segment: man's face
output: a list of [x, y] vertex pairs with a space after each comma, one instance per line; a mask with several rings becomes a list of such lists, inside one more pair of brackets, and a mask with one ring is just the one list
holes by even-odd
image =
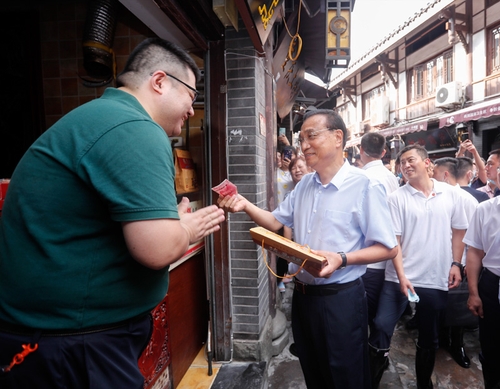
[[301, 146], [304, 157], [308, 166], [321, 173], [322, 168], [328, 166], [339, 157], [340, 152], [343, 159], [342, 147], [343, 136], [341, 130], [331, 130], [327, 128], [326, 119], [323, 115], [318, 114], [308, 118], [303, 124], [299, 136], [299, 142]]
[[500, 165], [500, 161], [497, 155], [495, 154], [491, 154], [493, 155], [490, 155], [485, 166], [485, 167], [487, 178], [496, 182], [497, 182], [497, 169]]
[[427, 158], [424, 160], [416, 150], [412, 149], [402, 154], [400, 158], [400, 168], [407, 181], [411, 182], [413, 180], [421, 178], [425, 176], [429, 177], [428, 168], [431, 161]]
[[179, 74], [179, 80], [166, 75], [161, 81], [161, 86], [160, 90], [164, 91], [158, 103], [162, 105], [157, 107], [158, 117], [156, 120], [169, 136], [177, 136], [181, 134], [185, 122], [189, 117], [194, 115], [193, 104], [193, 98], [194, 94], [193, 90], [187, 87], [184, 83], [195, 89], [195, 77], [192, 71], [183, 72], [182, 80]]

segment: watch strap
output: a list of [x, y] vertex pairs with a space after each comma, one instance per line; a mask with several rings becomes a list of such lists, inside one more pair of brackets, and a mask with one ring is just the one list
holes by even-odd
[[339, 268], [337, 269], [342, 269], [346, 268], [347, 264], [347, 258], [345, 253], [343, 252], [338, 252], [338, 253], [341, 257], [342, 258], [342, 262]]

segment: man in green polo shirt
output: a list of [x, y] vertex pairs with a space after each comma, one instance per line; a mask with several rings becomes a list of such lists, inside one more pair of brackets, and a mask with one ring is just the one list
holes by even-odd
[[[223, 212], [215, 205], [187, 214], [188, 199], [184, 198], [177, 206], [174, 184], [175, 173], [169, 137], [179, 135], [184, 121], [194, 114], [192, 106], [197, 94], [195, 87], [199, 72], [193, 60], [177, 46], [158, 38], [149, 38], [132, 52], [123, 72], [117, 77], [117, 88], [108, 88], [101, 97], [70, 112], [44, 133], [26, 152], [13, 174], [0, 221], [0, 388], [143, 388], [143, 378], [136, 363], [150, 336], [151, 324], [149, 313], [166, 294], [168, 286], [168, 265], [181, 257], [190, 245], [217, 230], [224, 219]], [[11, 365], [12, 358], [28, 344], [37, 349], [25, 357], [21, 364]]]

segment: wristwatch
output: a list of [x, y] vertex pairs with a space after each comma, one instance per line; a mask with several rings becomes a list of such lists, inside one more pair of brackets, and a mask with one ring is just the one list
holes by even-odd
[[464, 269], [464, 265], [463, 265], [459, 262], [453, 261], [451, 267], [456, 266], [460, 269], [460, 273], [462, 278], [463, 279], [465, 275]]
[[347, 258], [345, 253], [343, 252], [338, 252], [338, 253], [341, 257], [342, 258], [342, 262], [339, 268], [337, 269], [345, 269], [347, 265]]
[[460, 262], [456, 262], [454, 261], [451, 266], [455, 266], [460, 267], [458, 268], [462, 271], [463, 270], [463, 266]]

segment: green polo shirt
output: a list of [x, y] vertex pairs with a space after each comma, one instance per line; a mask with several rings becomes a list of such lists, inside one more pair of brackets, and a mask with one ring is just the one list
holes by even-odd
[[102, 97], [77, 108], [65, 116], [41, 136], [24, 155], [12, 176], [0, 223], [0, 320], [35, 328], [50, 329], [78, 329], [122, 321], [148, 312], [165, 296], [168, 286], [168, 268], [157, 271], [142, 266], [133, 259], [127, 249], [122, 232], [121, 222], [164, 218], [178, 219], [174, 182], [175, 172], [170, 142], [164, 130], [156, 124], [133, 96], [118, 89], [108, 88]]

